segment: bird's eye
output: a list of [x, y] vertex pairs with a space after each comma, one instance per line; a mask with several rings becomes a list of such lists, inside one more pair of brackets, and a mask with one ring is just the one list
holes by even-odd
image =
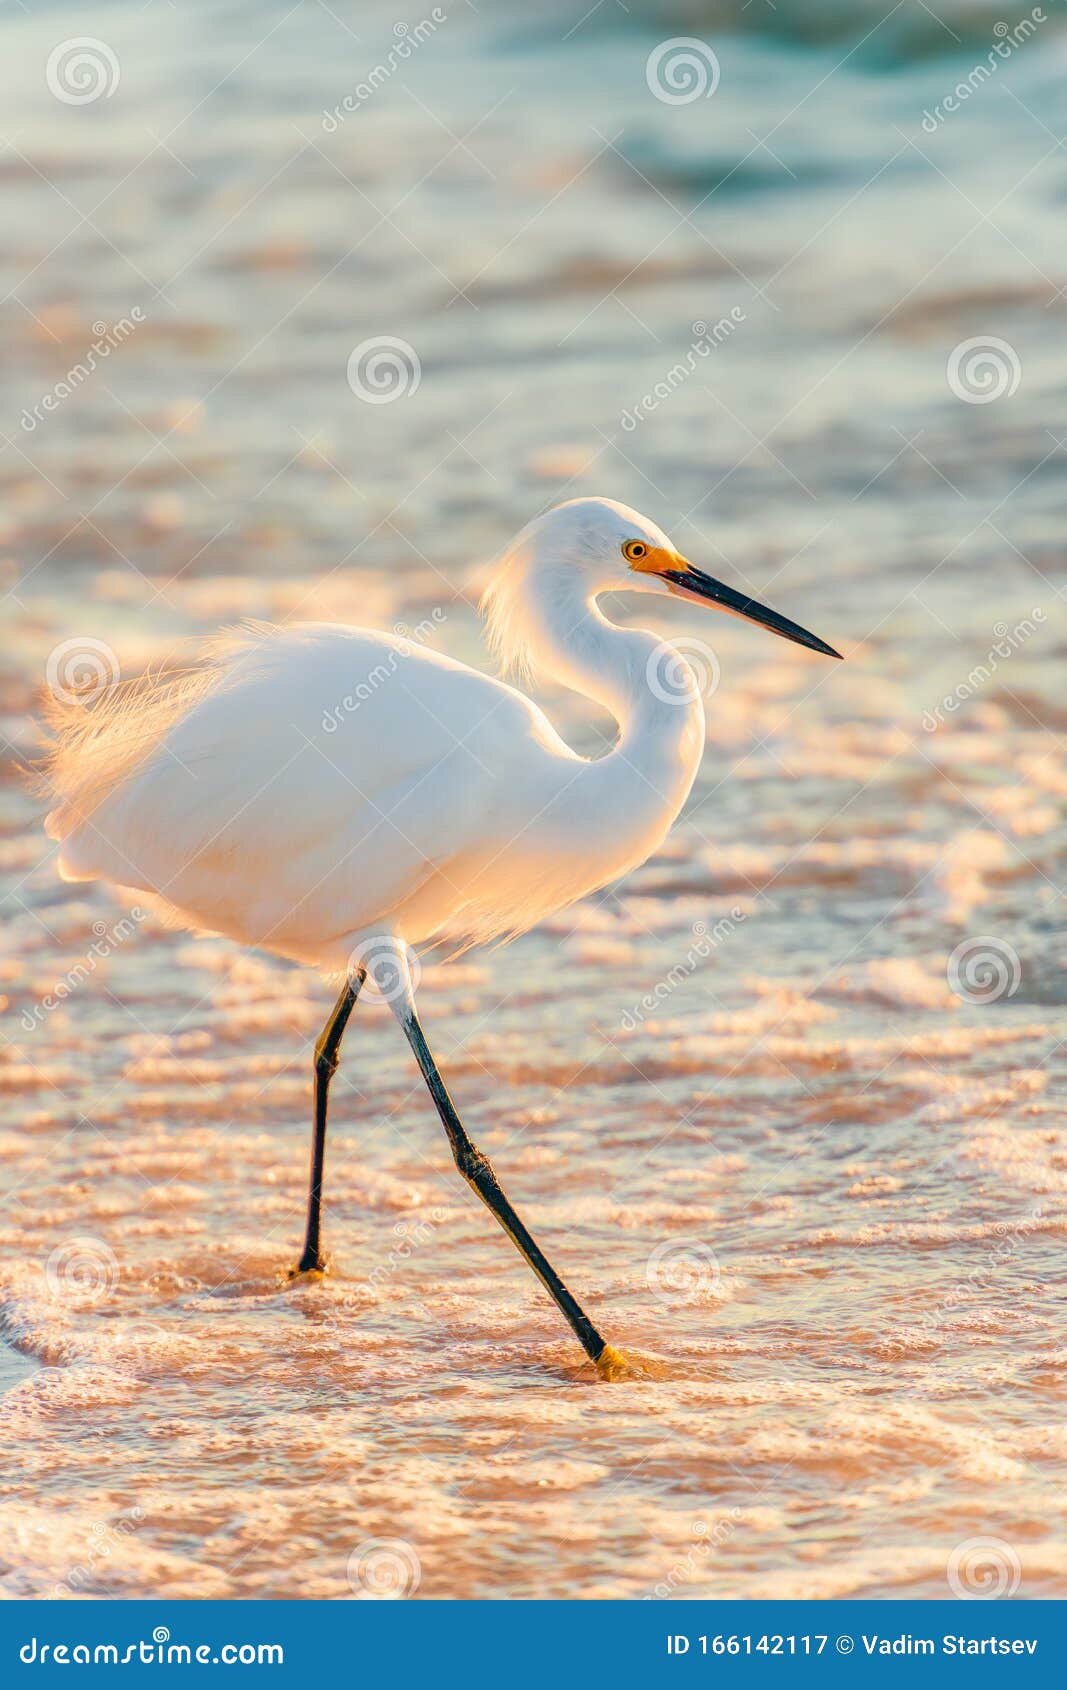
[[648, 554], [649, 549], [646, 543], [639, 540], [629, 540], [622, 544], [622, 552], [628, 561], [635, 562], [644, 559]]

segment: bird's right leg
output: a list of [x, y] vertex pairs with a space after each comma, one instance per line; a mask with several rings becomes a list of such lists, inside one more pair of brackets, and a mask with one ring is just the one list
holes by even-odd
[[320, 1247], [321, 1214], [329, 1084], [338, 1066], [340, 1045], [348, 1021], [366, 977], [366, 970], [359, 966], [348, 978], [315, 1047], [314, 1076], [314, 1127], [305, 1243], [303, 1253], [293, 1274], [324, 1271], [325, 1264]]
[[468, 1136], [423, 1034], [415, 1006], [406, 956], [400, 947], [392, 957], [379, 956], [371, 966], [381, 994], [387, 997], [408, 1039], [446, 1131], [457, 1168], [481, 1200], [485, 1203], [555, 1302], [583, 1348], [603, 1376], [610, 1379], [625, 1371], [626, 1359], [605, 1340], [545, 1256], [503, 1192], [490, 1162]]

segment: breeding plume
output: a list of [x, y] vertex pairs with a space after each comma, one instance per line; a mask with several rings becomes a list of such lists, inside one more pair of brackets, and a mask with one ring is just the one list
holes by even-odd
[[172, 920], [344, 976], [344, 985], [315, 1049], [313, 1142], [305, 1246], [296, 1272], [324, 1270], [320, 1236], [328, 1092], [345, 1029], [368, 973], [403, 1027], [443, 1124], [458, 1169], [525, 1257], [602, 1373], [617, 1372], [622, 1361], [557, 1274], [509, 1202], [490, 1163], [469, 1138], [427, 1043], [416, 1008], [407, 952], [428, 941], [481, 942], [513, 935], [641, 864], [664, 838], [690, 791], [704, 746], [704, 714], [696, 678], [675, 652], [669, 693], [661, 685], [665, 644], [654, 634], [611, 624], [598, 608], [598, 595], [622, 589], [678, 597], [731, 612], [819, 653], [839, 655], [814, 635], [687, 562], [653, 522], [613, 500], [583, 497], [531, 521], [500, 557], [484, 599], [489, 638], [504, 667], [553, 679], [604, 706], [619, 725], [615, 747], [594, 761], [577, 756], [523, 692], [455, 661], [375, 630], [320, 624], [250, 628], [215, 643], [192, 672], [117, 684], [87, 706], [57, 706], [47, 780], [55, 802], [46, 823], [67, 880], [103, 878], [148, 898]]

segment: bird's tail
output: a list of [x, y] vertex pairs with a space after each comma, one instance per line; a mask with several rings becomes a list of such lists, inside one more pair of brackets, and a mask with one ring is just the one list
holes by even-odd
[[[41, 711], [46, 749], [29, 772], [32, 786], [53, 805], [45, 818], [45, 830], [51, 839], [66, 841], [89, 820], [102, 801], [117, 789], [150, 757], [176, 722], [224, 680], [237, 652], [263, 637], [265, 630], [258, 625], [229, 632], [206, 646], [192, 662], [163, 664], [136, 677], [103, 685], [94, 682], [80, 691], [73, 688], [54, 689], [45, 696]], [[76, 849], [64, 850], [60, 870], [69, 878], [92, 878], [87, 864], [80, 867]]]

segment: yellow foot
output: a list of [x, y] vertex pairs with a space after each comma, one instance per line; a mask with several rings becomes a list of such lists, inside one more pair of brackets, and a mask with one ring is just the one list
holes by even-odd
[[671, 1376], [669, 1365], [663, 1358], [635, 1352], [624, 1352], [606, 1343], [595, 1363], [600, 1378], [608, 1382], [637, 1381], [649, 1381]]
[[595, 1363], [599, 1374], [602, 1379], [613, 1382], [632, 1377], [633, 1373], [629, 1358], [623, 1353], [610, 1344], [605, 1344]]
[[329, 1270], [326, 1262], [322, 1259], [318, 1264], [306, 1266], [302, 1262], [288, 1269], [286, 1276], [289, 1283], [297, 1280], [321, 1281], [326, 1275]]

